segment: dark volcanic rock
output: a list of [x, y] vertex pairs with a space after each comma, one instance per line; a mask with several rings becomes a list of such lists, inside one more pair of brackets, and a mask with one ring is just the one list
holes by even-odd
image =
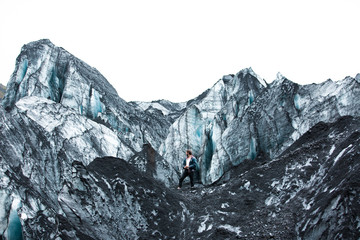
[[178, 181], [178, 177], [174, 176], [172, 173], [176, 171], [166, 162], [162, 156], [158, 154], [154, 148], [152, 148], [150, 144], [145, 144], [142, 151], [135, 154], [129, 161], [129, 163], [135, 166], [142, 172], [144, 172], [152, 176], [156, 179], [165, 183], [168, 187], [172, 185]]
[[60, 194], [59, 199], [62, 204], [63, 209], [68, 209], [67, 216], [73, 226], [76, 226], [76, 230], [89, 235], [97, 239], [135, 239], [139, 237], [143, 239], [159, 238], [164, 239], [179, 235], [182, 226], [178, 224], [181, 217], [187, 215], [183, 208], [182, 197], [170, 191], [161, 183], [156, 181], [149, 175], [145, 173], [141, 173], [135, 168], [123, 160], [115, 158], [97, 158], [85, 168], [80, 162], [74, 163], [73, 180], [67, 187], [65, 186]]
[[237, 167], [231, 170], [231, 179], [225, 183], [199, 190], [194, 194], [189, 194], [189, 201], [193, 203], [195, 215], [193, 225], [198, 226], [192, 237], [202, 239], [206, 238], [214, 239], [358, 239], [360, 235], [360, 202], [358, 197], [360, 193], [360, 146], [360, 122], [359, 118], [345, 117], [334, 123], [319, 123], [310, 130], [277, 159], [254, 166], [254, 161], [250, 160], [244, 161]]

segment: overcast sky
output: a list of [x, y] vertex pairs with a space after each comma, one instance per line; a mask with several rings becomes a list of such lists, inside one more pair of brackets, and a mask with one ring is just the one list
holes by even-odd
[[211, 86], [224, 75], [239, 72], [242, 68], [250, 67], [268, 82], [272, 82], [279, 71], [288, 79], [301, 84], [318, 83], [328, 79], [339, 80], [347, 76], [355, 77], [360, 71], [360, 19], [359, 15], [360, 0], [326, 1], [274, 1], [188, 0], [175, 1], [169, 0], [93, 1], [71, 0], [54, 1], [46, 0], [0, 0], [0, 83], [6, 84], [15, 67], [15, 60], [23, 44], [44, 38], [50, 39], [55, 45], [60, 46], [100, 71], [116, 89], [120, 97], [128, 101], [135, 100], [147, 101], [161, 99], [165, 99], [177, 102], [188, 100], [195, 97]]

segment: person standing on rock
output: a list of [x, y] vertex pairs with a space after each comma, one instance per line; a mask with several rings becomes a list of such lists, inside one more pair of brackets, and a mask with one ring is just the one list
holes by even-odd
[[178, 190], [179, 189], [181, 189], [183, 180], [188, 176], [190, 177], [190, 181], [191, 187], [192, 189], [194, 186], [194, 173], [197, 168], [197, 161], [195, 157], [192, 154], [191, 150], [187, 150], [186, 153], [186, 159], [184, 159], [183, 164], [183, 172], [181, 177], [179, 180]]

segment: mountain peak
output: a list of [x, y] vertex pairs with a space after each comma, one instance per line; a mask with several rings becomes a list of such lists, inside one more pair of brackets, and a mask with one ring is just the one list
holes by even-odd
[[284, 76], [282, 73], [278, 72], [276, 76], [276, 79], [270, 84], [274, 86], [279, 85], [295, 83], [293, 82]]
[[285, 79], [285, 75], [284, 77], [281, 72], [278, 72], [276, 78], [277, 81], [283, 81], [281, 80]]
[[24, 53], [25, 52], [30, 51], [34, 53], [35, 53], [34, 49], [37, 49], [37, 51], [44, 48], [52, 49], [56, 47], [49, 39], [41, 39], [39, 40], [30, 42], [26, 44], [24, 44], [21, 50], [21, 54], [17, 57], [21, 57]]
[[[3, 104], [5, 108], [11, 109], [18, 100], [26, 96], [37, 96], [47, 98], [52, 100], [77, 109], [83, 108], [85, 103], [92, 102], [91, 98], [101, 98], [102, 95], [105, 98], [109, 96], [113, 97], [117, 95], [116, 91], [98, 71], [74, 56], [62, 48], [56, 46], [48, 39], [43, 39], [31, 42], [23, 46], [21, 52], [17, 58], [15, 69], [8, 84], [8, 90], [4, 98]], [[98, 113], [93, 113], [95, 118]], [[69, 99], [77, 99], [75, 102]], [[82, 107], [78, 106], [80, 103]]]
[[358, 73], [355, 78], [355, 80], [359, 82], [360, 84], [360, 73]]
[[33, 41], [27, 44], [24, 45], [28, 46], [39, 45], [43, 45], [56, 46], [48, 39], [41, 39], [39, 40]]
[[252, 68], [250, 67], [242, 69], [239, 73], [242, 73], [243, 75], [243, 76], [247, 74], [249, 74], [253, 76], [257, 79], [258, 79], [261, 84], [265, 87], [267, 87], [268, 84], [267, 83], [264, 79], [254, 72]]

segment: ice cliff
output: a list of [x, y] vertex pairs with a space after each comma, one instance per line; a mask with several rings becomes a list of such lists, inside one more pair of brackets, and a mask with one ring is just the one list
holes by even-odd
[[300, 85], [292, 82], [280, 74], [271, 84], [267, 84], [250, 69], [244, 69], [237, 74], [225, 76], [212, 87], [193, 101], [189, 101], [185, 111], [171, 126], [167, 137], [159, 148], [159, 153], [175, 168], [181, 168], [179, 159], [183, 156], [184, 149], [191, 148], [200, 161], [201, 167], [201, 183], [210, 184], [215, 182], [233, 166], [237, 166], [241, 162], [246, 159], [254, 160], [259, 155], [266, 158], [273, 158], [278, 156], [297, 139], [319, 121], [330, 122], [341, 116], [351, 115], [352, 116], [360, 116], [360, 83], [356, 79], [349, 77], [337, 82], [330, 80], [320, 84]]

